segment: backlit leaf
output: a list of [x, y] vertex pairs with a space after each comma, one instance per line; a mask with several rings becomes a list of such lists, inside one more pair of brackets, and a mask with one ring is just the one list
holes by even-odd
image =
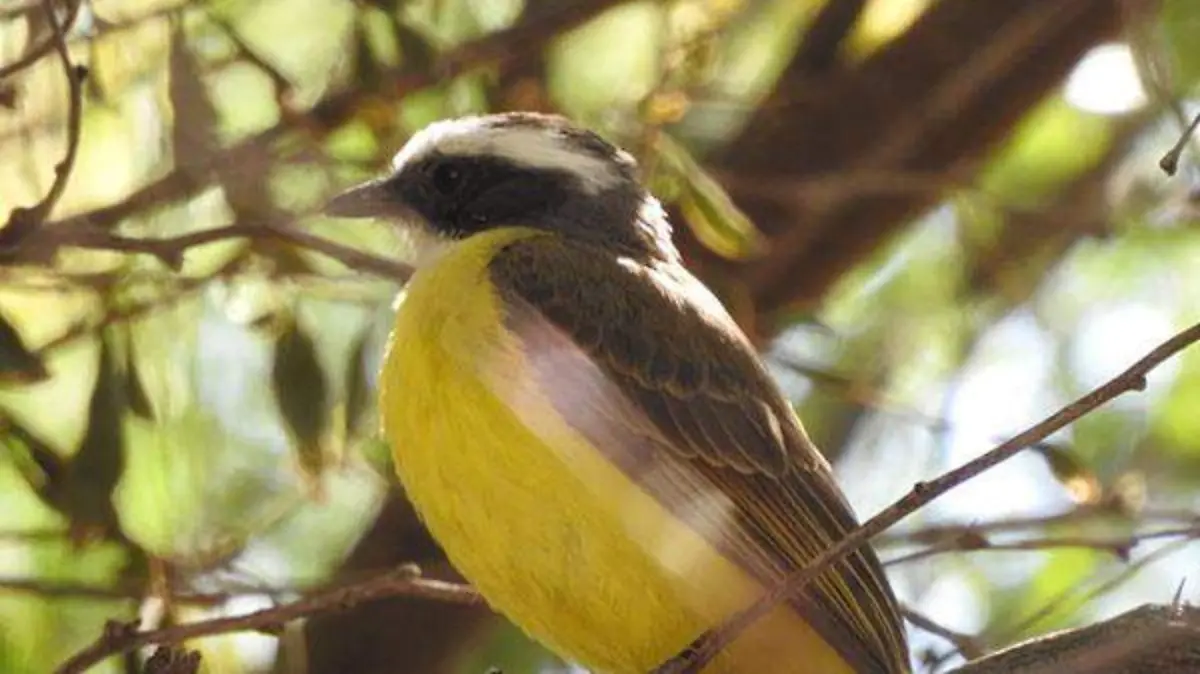
[[345, 390], [345, 418], [347, 437], [353, 438], [358, 430], [362, 428], [365, 422], [364, 418], [370, 408], [372, 393], [365, 369], [365, 352], [369, 340], [370, 330], [363, 330], [356, 339], [347, 363]]
[[272, 390], [293, 443], [300, 469], [310, 478], [318, 478], [326, 467], [327, 458], [323, 440], [330, 414], [325, 374], [319, 363], [313, 339], [294, 322], [284, 328], [276, 341], [272, 369]]
[[1099, 480], [1092, 470], [1070, 449], [1052, 445], [1036, 446], [1036, 451], [1043, 457], [1055, 478], [1066, 488], [1072, 499], [1079, 503], [1097, 503], [1103, 495], [1103, 490]]
[[731, 260], [744, 260], [763, 254], [765, 247], [765, 239], [748, 217], [736, 206], [719, 183], [700, 166], [685, 148], [664, 134], [657, 143], [659, 169], [669, 175], [661, 177], [675, 184], [678, 191], [676, 199], [687, 224], [700, 242], [715, 253]]

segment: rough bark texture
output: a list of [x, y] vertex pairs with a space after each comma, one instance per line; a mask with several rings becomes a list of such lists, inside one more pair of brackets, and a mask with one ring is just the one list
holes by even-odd
[[[933, 205], [947, 189], [969, 180], [988, 150], [1007, 135], [1024, 114], [1054, 88], [1086, 49], [1117, 34], [1131, 4], [1112, 0], [1013, 0], [988, 4], [967, 0], [945, 0], [932, 6], [908, 31], [860, 63], [849, 64], [832, 57], [835, 32], [849, 28], [845, 18], [859, 3], [852, 0], [831, 0], [809, 34], [822, 43], [820, 48], [801, 46], [771, 95], [751, 119], [741, 137], [714, 158], [737, 202], [773, 241], [766, 259], [725, 271], [744, 285], [753, 299], [762, 332], [769, 335], [783, 311], [812, 308], [836, 280], [904, 228], [912, 216]], [[806, 189], [806, 182], [833, 176], [853, 181], [861, 175], [864, 189]], [[912, 185], [903, 178], [914, 175], [946, 177], [941, 184]], [[688, 252], [716, 266], [726, 266], [694, 249]]]
[[954, 670], [953, 674], [1060, 674], [1064, 673], [1113, 674], [1182, 674], [1200, 671], [1200, 610], [1194, 607], [1146, 605], [1106, 621], [1074, 630], [1057, 633], [1022, 643]]

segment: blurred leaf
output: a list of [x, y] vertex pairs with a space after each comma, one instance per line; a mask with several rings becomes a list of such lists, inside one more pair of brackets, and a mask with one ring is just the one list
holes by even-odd
[[[1045, 553], [1048, 561], [1041, 568], [1034, 579], [1022, 593], [1007, 597], [996, 597], [1001, 605], [1014, 612], [1011, 616], [1023, 624], [1021, 633], [1013, 636], [1021, 638], [1068, 626], [1077, 618], [1079, 609], [1090, 599], [1084, 592], [1075, 591], [1098, 574], [1100, 563], [1112, 560], [1109, 552], [1089, 549], [1062, 549]], [[1036, 615], [1036, 620], [1031, 622], [1027, 619]]]
[[375, 84], [383, 69], [394, 67], [402, 60], [398, 36], [401, 25], [394, 12], [377, 9], [368, 9], [359, 13], [354, 32], [358, 73], [364, 84]]
[[429, 72], [435, 67], [440, 52], [435, 45], [420, 32], [403, 22], [397, 20], [393, 25], [395, 32], [395, 38], [399, 40], [400, 52], [403, 60], [402, 67], [405, 72]]
[[346, 399], [345, 406], [345, 414], [346, 434], [348, 438], [353, 438], [365, 423], [365, 417], [371, 406], [372, 394], [365, 370], [365, 352], [369, 341], [370, 329], [364, 329], [356, 338], [347, 363], [345, 390]]
[[70, 461], [68, 488], [63, 496], [63, 510], [77, 536], [88, 537], [94, 534], [121, 535], [120, 524], [111, 498], [124, 471], [124, 445], [123, 414], [126, 407], [125, 394], [125, 383], [117, 365], [109, 340], [102, 340], [96, 381], [88, 409], [88, 424], [79, 449]]
[[1060, 95], [1048, 99], [1028, 114], [997, 153], [980, 178], [981, 187], [984, 192], [1010, 205], [1035, 206], [1058, 191], [1064, 184], [1098, 162], [1108, 150], [1113, 140], [1112, 119], [1085, 112], [1069, 104]]
[[308, 478], [319, 478], [326, 467], [327, 458], [322, 435], [328, 427], [330, 412], [328, 404], [325, 374], [318, 361], [314, 340], [293, 321], [286, 327], [276, 340], [272, 369], [272, 390], [285, 423], [291, 436], [300, 468]]
[[1092, 470], [1070, 449], [1053, 445], [1041, 445], [1034, 448], [1045, 460], [1052, 474], [1065, 488], [1075, 503], [1088, 504], [1098, 503], [1103, 495], [1103, 489], [1099, 480]]
[[745, 260], [762, 254], [765, 249], [765, 239], [748, 217], [735, 205], [720, 184], [705, 171], [683, 146], [663, 133], [658, 139], [656, 148], [661, 166], [659, 170], [667, 174], [663, 178], [675, 184], [678, 191], [676, 199], [684, 215], [684, 219], [699, 241], [715, 253], [732, 260]]
[[0, 384], [18, 383], [24, 384], [42, 381], [49, 376], [44, 364], [40, 358], [26, 347], [19, 333], [4, 315], [0, 314]]
[[1174, 93], [1182, 95], [1189, 91], [1200, 79], [1200, 44], [1195, 40], [1195, 36], [1200, 29], [1200, 4], [1191, 0], [1163, 0], [1161, 12], [1161, 23], [1165, 39], [1163, 42], [1169, 51], [1175, 88]]
[[1193, 476], [1200, 474], [1200, 416], [1197, 412], [1200, 408], [1200, 350], [1193, 349], [1185, 352], [1175, 359], [1180, 372], [1173, 380], [1170, 389], [1160, 402], [1150, 409], [1151, 416], [1150, 429], [1164, 458], [1174, 460], [1176, 467]]
[[1141, 513], [1146, 504], [1148, 494], [1147, 483], [1145, 474], [1139, 471], [1128, 471], [1117, 476], [1110, 489], [1110, 501], [1118, 512], [1134, 515]]

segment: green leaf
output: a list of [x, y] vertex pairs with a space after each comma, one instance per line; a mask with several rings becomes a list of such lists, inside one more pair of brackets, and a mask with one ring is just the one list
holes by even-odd
[[271, 375], [273, 393], [292, 440], [300, 468], [309, 477], [318, 477], [326, 467], [327, 459], [323, 439], [324, 433], [328, 426], [330, 413], [327, 395], [328, 388], [324, 372], [319, 363], [314, 342], [294, 321], [282, 330], [276, 341]]
[[685, 221], [700, 242], [715, 253], [730, 260], [747, 260], [761, 255], [765, 249], [765, 239], [753, 223], [733, 202], [718, 182], [707, 173], [682, 145], [663, 133], [656, 146], [662, 174], [655, 179], [674, 185], [677, 191], [675, 198], [684, 216]]
[[20, 335], [7, 318], [0, 314], [0, 384], [14, 383], [21, 384], [35, 383], [44, 380], [49, 376], [44, 364], [40, 358], [26, 347]]
[[[1094, 579], [1112, 559], [1109, 553], [1090, 549], [1059, 549], [1044, 553], [1046, 561], [1033, 579], [1020, 593], [1012, 593], [999, 604], [1012, 612], [1010, 619], [1014, 619], [1024, 626], [1017, 638], [1026, 638], [1049, 630], [1067, 627], [1077, 620], [1079, 609], [1091, 599], [1088, 593], [1080, 591], [1090, 579]], [[1033, 622], [1027, 621], [1030, 616], [1040, 616]]]
[[1195, 36], [1200, 29], [1200, 4], [1192, 0], [1163, 0], [1161, 12], [1161, 22], [1164, 38], [1161, 43], [1167, 49], [1174, 81], [1174, 94], [1184, 96], [1192, 89], [1200, 78], [1200, 44], [1195, 40]]
[[63, 496], [63, 509], [77, 538], [98, 535], [122, 537], [119, 519], [111, 499], [124, 471], [124, 437], [125, 385], [109, 340], [102, 340], [97, 376], [88, 408], [88, 424], [80, 447], [70, 462], [67, 488]]

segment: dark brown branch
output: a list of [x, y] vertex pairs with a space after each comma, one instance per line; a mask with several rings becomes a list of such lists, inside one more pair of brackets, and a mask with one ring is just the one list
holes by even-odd
[[721, 626], [704, 634], [689, 648], [660, 667], [656, 674], [693, 674], [702, 670], [705, 665], [748, 627], [801, 590], [817, 576], [878, 534], [955, 487], [1016, 455], [1028, 446], [1041, 440], [1124, 393], [1145, 389], [1145, 376], [1160, 364], [1200, 339], [1200, 322], [1168, 339], [1122, 373], [1030, 428], [975, 459], [930, 481], [916, 484], [910, 492], [816, 557], [803, 569], [795, 573], [784, 583], [773, 589], [746, 609], [734, 614]]
[[819, 74], [831, 70], [836, 66], [843, 43], [858, 21], [866, 5], [866, 0], [828, 0], [811, 23], [792, 65], [808, 74]]
[[65, 25], [59, 25], [51, 0], [45, 0], [44, 5], [48, 21], [52, 28], [52, 35], [48, 41], [50, 47], [58, 53], [68, 84], [69, 108], [67, 124], [67, 145], [64, 158], [55, 166], [55, 176], [50, 188], [42, 200], [32, 207], [14, 209], [7, 223], [0, 232], [0, 249], [15, 247], [44, 222], [61, 196], [74, 166], [78, 150], [82, 120], [83, 80], [87, 73], [86, 68], [72, 64], [66, 43], [65, 32], [75, 16], [80, 0], [73, 4]]
[[386, 574], [358, 583], [319, 593], [286, 605], [265, 609], [244, 615], [218, 618], [147, 631], [137, 631], [136, 625], [110, 620], [99, 639], [66, 661], [56, 670], [56, 674], [79, 674], [109, 657], [154, 644], [175, 645], [196, 638], [241, 631], [268, 630], [297, 619], [345, 610], [359, 604], [387, 597], [402, 596], [463, 604], [476, 604], [482, 602], [475, 590], [463, 585], [422, 578], [415, 566], [407, 565]]

